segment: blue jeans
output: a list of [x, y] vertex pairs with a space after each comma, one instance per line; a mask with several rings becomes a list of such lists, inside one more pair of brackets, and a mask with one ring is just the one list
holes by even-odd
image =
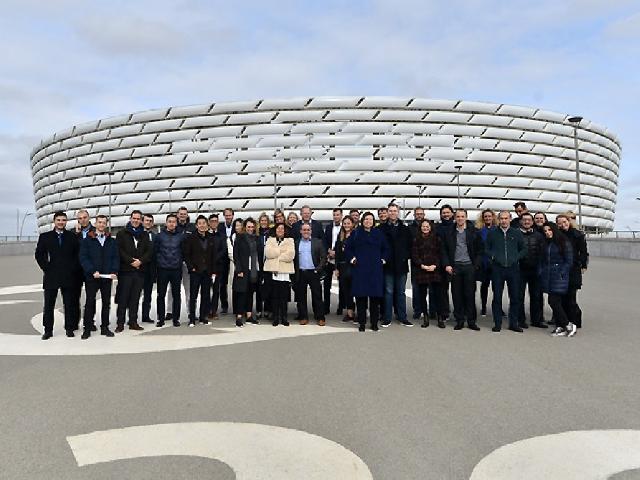
[[518, 320], [520, 313], [520, 278], [519, 265], [515, 263], [509, 267], [505, 267], [494, 264], [492, 267], [492, 276], [491, 281], [493, 293], [492, 312], [495, 326], [501, 329], [502, 321], [502, 299], [504, 287], [506, 281], [509, 298], [509, 328], [518, 328]]
[[384, 276], [385, 290], [384, 319], [385, 323], [391, 321], [393, 317], [392, 314], [393, 307], [395, 307], [397, 316], [399, 321], [402, 322], [407, 320], [406, 307], [406, 295], [405, 293], [407, 277], [406, 273], [401, 274], [385, 273]]

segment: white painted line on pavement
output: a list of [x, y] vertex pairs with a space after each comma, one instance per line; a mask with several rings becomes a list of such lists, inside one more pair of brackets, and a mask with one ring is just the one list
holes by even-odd
[[175, 456], [194, 456], [219, 460], [229, 466], [235, 472], [237, 480], [334, 480], [338, 479], [361, 480], [373, 480], [372, 476], [366, 464], [352, 452], [339, 444], [322, 437], [302, 431], [274, 426], [244, 423], [211, 422], [207, 423], [185, 423], [139, 426], [95, 432], [66, 438], [79, 466], [144, 457]]

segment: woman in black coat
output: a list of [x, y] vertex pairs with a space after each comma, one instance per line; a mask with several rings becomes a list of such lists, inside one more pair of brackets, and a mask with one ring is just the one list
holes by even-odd
[[[434, 232], [430, 221], [423, 218], [418, 227], [419, 229], [413, 242], [411, 259], [415, 270], [416, 282], [419, 288], [421, 306], [424, 317], [421, 327], [425, 328], [429, 326], [429, 320], [427, 302], [427, 298], [429, 291], [433, 289], [434, 293], [433, 297], [438, 298], [442, 295], [440, 286], [441, 282], [441, 249], [440, 240]], [[444, 312], [439, 306], [442, 302], [437, 305], [438, 328], [445, 328], [445, 319]]]
[[338, 279], [339, 287], [339, 296], [341, 300], [341, 304], [345, 306], [346, 310], [346, 314], [343, 318], [343, 322], [355, 322], [355, 304], [354, 297], [352, 293], [352, 270], [351, 265], [347, 260], [345, 254], [346, 243], [353, 231], [354, 227], [354, 223], [351, 217], [347, 216], [342, 219], [342, 226], [334, 247], [336, 266], [336, 275]]
[[585, 234], [577, 229], [575, 223], [575, 216], [571, 213], [558, 215], [556, 218], [556, 223], [561, 231], [567, 238], [571, 244], [573, 251], [573, 261], [569, 279], [569, 287], [567, 293], [563, 298], [564, 306], [570, 321], [575, 324], [578, 328], [582, 328], [582, 312], [577, 302], [577, 290], [581, 289], [582, 285], [582, 276], [586, 272], [588, 265], [588, 253]]
[[266, 242], [270, 235], [269, 217], [266, 213], [262, 213], [258, 218], [258, 227], [257, 231], [258, 243], [258, 252], [260, 265], [258, 286], [256, 292], [256, 306], [257, 318], [259, 319], [263, 316], [269, 320], [271, 313], [271, 308], [269, 298], [269, 283], [271, 275], [265, 273], [263, 268], [264, 264], [264, 250]]
[[547, 222], [543, 227], [545, 242], [540, 261], [539, 268], [541, 291], [548, 294], [548, 302], [556, 322], [556, 327], [552, 333], [553, 336], [573, 336], [576, 332], [576, 326], [571, 322], [563, 305], [563, 299], [566, 295], [569, 288], [569, 279], [571, 266], [573, 262], [572, 248], [570, 243], [555, 224]]
[[255, 233], [256, 224], [253, 219], [249, 218], [244, 221], [242, 232], [237, 234], [233, 245], [233, 251], [234, 273], [232, 285], [233, 306], [236, 317], [236, 327], [242, 327], [244, 318], [248, 323], [259, 324], [258, 320], [252, 316], [253, 302], [253, 296], [256, 290], [258, 281], [259, 263], [257, 240]]

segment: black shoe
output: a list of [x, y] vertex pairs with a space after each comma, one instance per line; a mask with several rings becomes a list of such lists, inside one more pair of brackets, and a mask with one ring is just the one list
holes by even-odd
[[285, 320], [284, 320], [281, 322], [283, 326], [287, 327], [291, 325], [290, 324], [289, 321]]
[[400, 321], [401, 325], [409, 327], [413, 327], [415, 325], [410, 321], [408, 320]]
[[53, 335], [52, 332], [46, 332], [42, 335], [41, 339], [43, 340], [47, 340], [51, 338], [52, 338]]
[[101, 328], [101, 330], [100, 334], [107, 337], [114, 337], [114, 333], [111, 331], [110, 331], [108, 327], [106, 328]]
[[338, 308], [336, 312], [336, 315], [339, 316], [343, 315], [343, 310], [342, 308]]
[[173, 319], [172, 313], [167, 313], [165, 317], [165, 321], [169, 321]]
[[180, 327], [181, 324], [179, 320], [173, 320], [173, 326], [176, 327]]
[[447, 327], [446, 326], [445, 321], [440, 319], [437, 324], [438, 328], [439, 328], [443, 329]]
[[549, 326], [545, 323], [532, 323], [531, 326], [534, 327], [538, 328], [547, 329], [548, 327]]
[[202, 319], [204, 320], [200, 320], [200, 323], [203, 325], [208, 325], [209, 323], [210, 322], [206, 319]]
[[75, 337], [74, 331], [72, 330], [66, 330], [66, 336], [72, 338], [70, 337]]
[[528, 323], [525, 322], [520, 324], [519, 323], [519, 327], [523, 329], [528, 329], [529, 327]]
[[95, 324], [91, 326], [91, 332], [96, 332], [97, 330], [97, 328]]
[[365, 325], [359, 325], [359, 332], [364, 332], [365, 330]]
[[501, 327], [495, 327], [495, 325], [492, 329], [492, 332], [499, 332], [501, 331]]
[[468, 328], [475, 331], [480, 331], [480, 327], [479, 327], [475, 324], [471, 324], [473, 325], [469, 325]]
[[462, 330], [464, 325], [459, 323], [454, 326], [454, 330]]
[[523, 329], [519, 327], [515, 327], [511, 328], [510, 326], [509, 330], [514, 331], [512, 332], [522, 333], [523, 331]]
[[390, 327], [391, 323], [390, 321], [383, 321], [381, 326], [384, 328]]
[[422, 323], [421, 326], [421, 328], [427, 328], [429, 326], [429, 322], [428, 318], [425, 318]]
[[279, 321], [278, 320], [274, 320], [272, 323], [272, 326], [277, 327], [279, 325]]
[[247, 319], [247, 322], [252, 324], [254, 325], [258, 325], [259, 323], [259, 321], [255, 318], [252, 316]]
[[375, 332], [379, 331], [378, 325], [376, 324], [371, 326], [371, 330]]
[[244, 326], [242, 320], [240, 319], [236, 319], [236, 327], [242, 327]]
[[154, 321], [149, 318], [145, 318], [147, 319], [141, 319], [142, 323], [151, 323], [151, 324], [155, 323]]
[[85, 329], [82, 334], [81, 337], [82, 340], [86, 340], [86, 339], [90, 338], [91, 334], [91, 331], [87, 329]]
[[163, 327], [165, 322], [163, 321], [159, 321], [156, 323], [156, 327]]

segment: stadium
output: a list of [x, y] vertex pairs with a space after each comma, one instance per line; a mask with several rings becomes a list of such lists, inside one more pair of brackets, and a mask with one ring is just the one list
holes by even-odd
[[[274, 204], [288, 212], [310, 204], [317, 220], [330, 220], [333, 207], [375, 209], [394, 201], [401, 205], [403, 218], [410, 219], [413, 207], [423, 206], [429, 219], [437, 219], [440, 205], [464, 206], [473, 219], [481, 209], [512, 209], [515, 201], [524, 201], [531, 211], [553, 215], [577, 208], [579, 191], [581, 198], [583, 227], [590, 231], [607, 231], [613, 228], [621, 150], [618, 138], [605, 128], [585, 119], [571, 124], [569, 115], [528, 107], [468, 101], [413, 98], [355, 96], [271, 99], [162, 108], [93, 121], [67, 128], [42, 141], [30, 154], [38, 229], [42, 232], [50, 228], [53, 211], [66, 210], [72, 217], [77, 209], [87, 208], [91, 215], [111, 215], [113, 227], [124, 226], [133, 209], [156, 215], [159, 222], [180, 206], [207, 214], [230, 206], [242, 217], [273, 211]], [[576, 150], [579, 160], [580, 184], [576, 178]]]

